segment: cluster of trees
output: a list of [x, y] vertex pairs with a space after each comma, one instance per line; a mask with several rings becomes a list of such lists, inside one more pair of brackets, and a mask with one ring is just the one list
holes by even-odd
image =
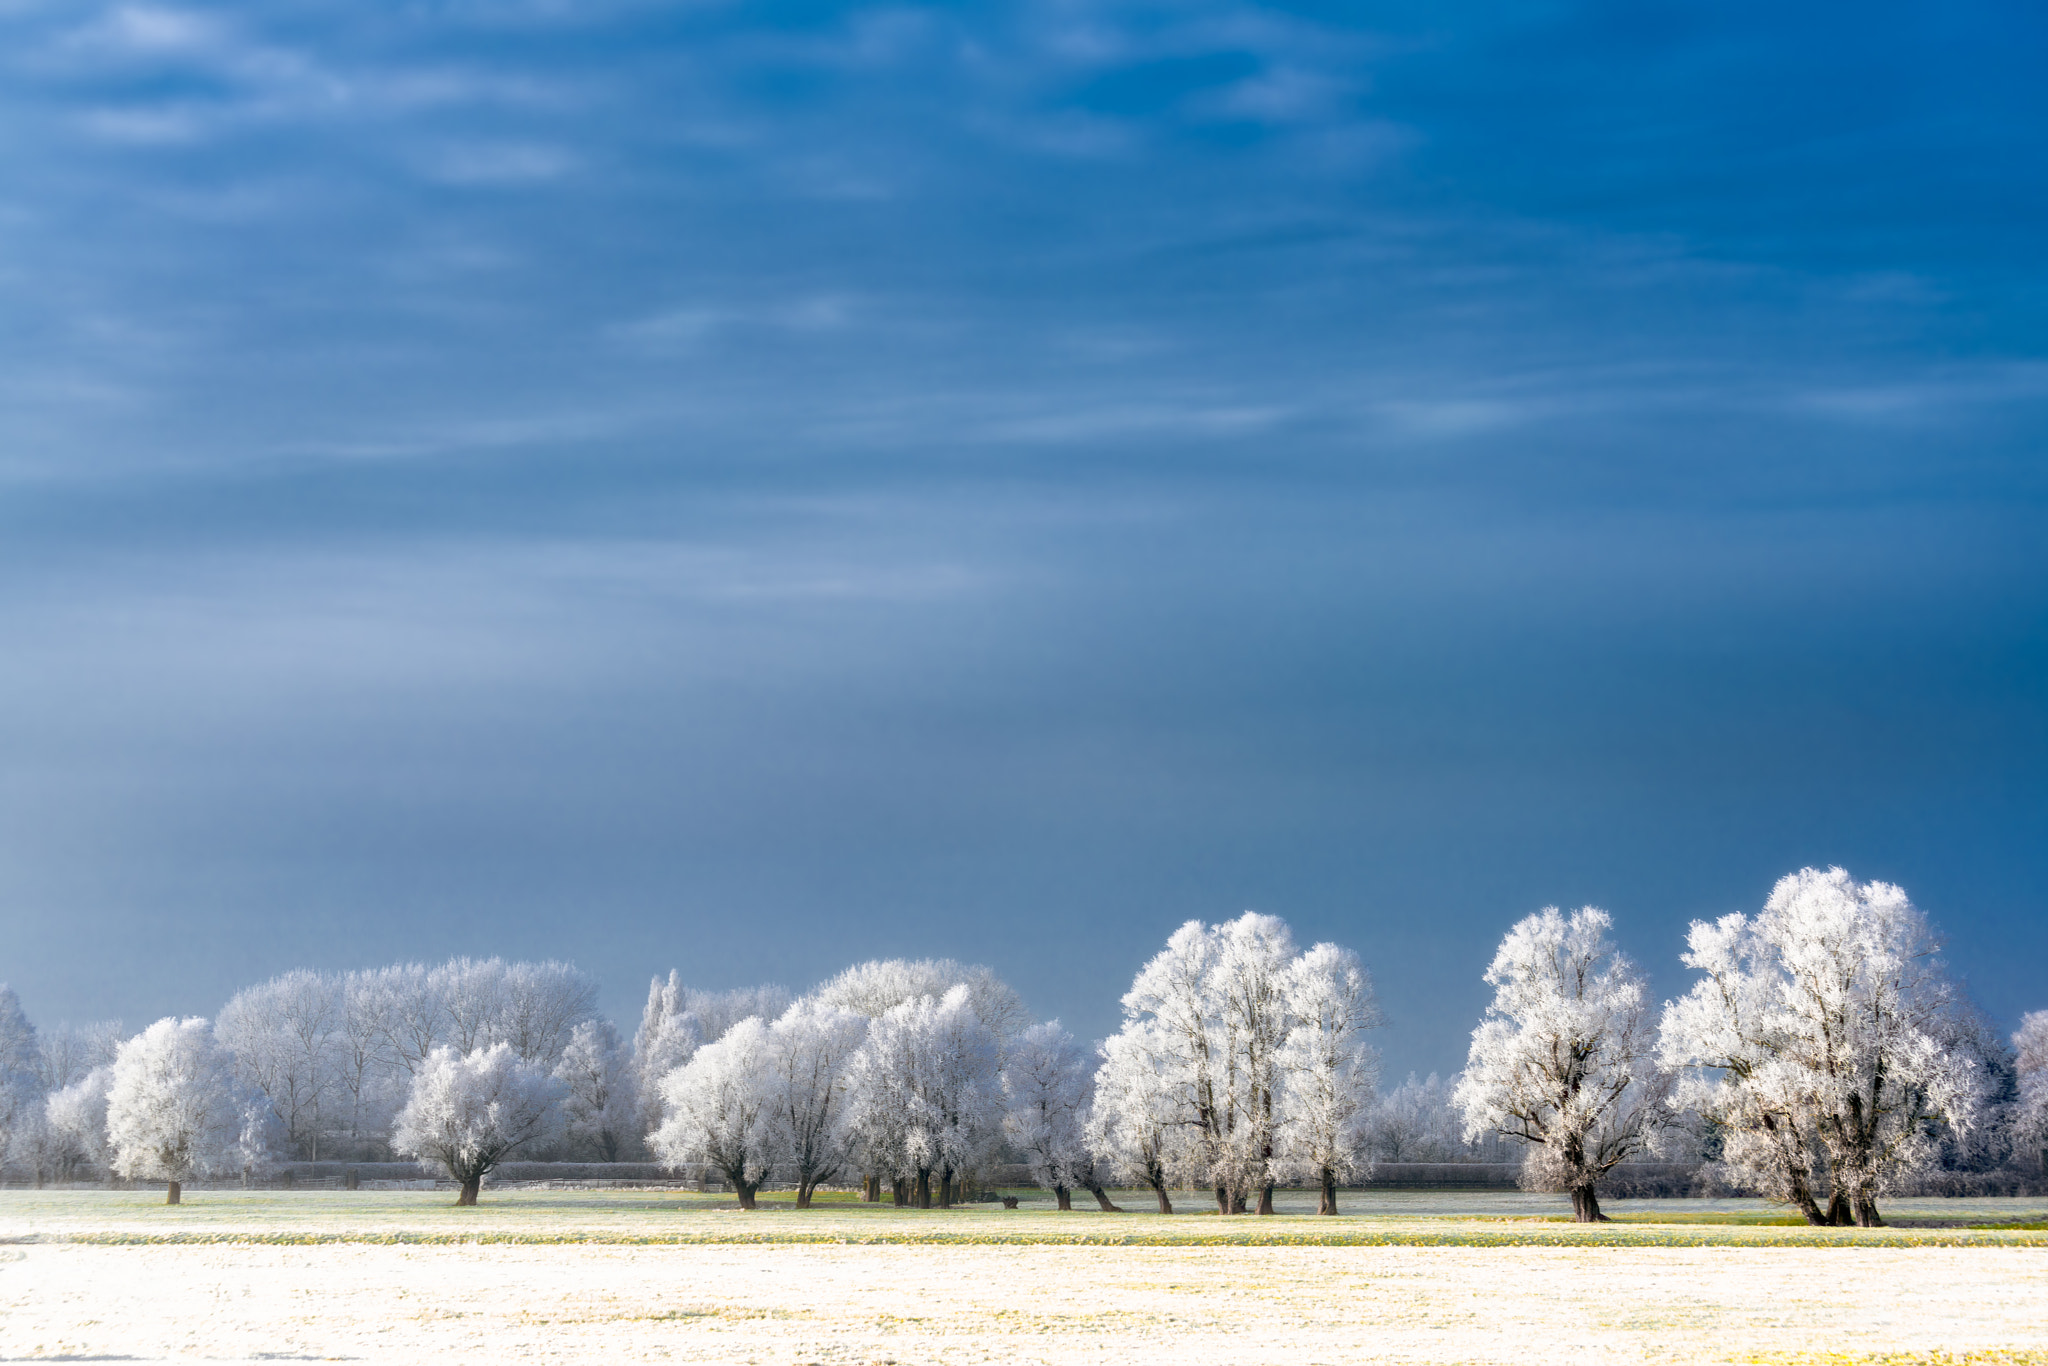
[[1410, 1078], [1382, 1096], [1368, 1032], [1381, 1022], [1369, 978], [1353, 952], [1331, 943], [1298, 950], [1284, 921], [1252, 912], [1217, 926], [1188, 921], [1134, 977], [1119, 1031], [1090, 1050], [1055, 1021], [1035, 1022], [1016, 992], [988, 969], [944, 960], [863, 962], [799, 998], [777, 986], [708, 993], [656, 977], [632, 1041], [596, 1012], [597, 983], [570, 964], [460, 959], [342, 974], [291, 972], [236, 994], [214, 1019], [164, 1019], [130, 1039], [115, 1023], [38, 1033], [0, 986], [0, 1151], [50, 1177], [84, 1165], [169, 1183], [257, 1173], [281, 1156], [404, 1154], [441, 1165], [473, 1204], [484, 1176], [514, 1154], [709, 1164], [750, 1208], [770, 1173], [794, 1178], [800, 1208], [823, 1183], [857, 1182], [865, 1199], [945, 1206], [998, 1161], [1021, 1161], [1065, 1210], [1078, 1189], [1110, 1209], [1109, 1184], [1148, 1188], [1167, 1214], [1176, 1189], [1212, 1192], [1220, 1213], [1271, 1212], [1276, 1185], [1310, 1184], [1334, 1214], [1338, 1189], [1374, 1162], [1465, 1160], [1504, 1140], [1524, 1150], [1524, 1185], [1570, 1193], [1578, 1218], [1600, 1219], [1597, 1184], [1620, 1163], [1651, 1153], [1705, 1158], [1729, 1181], [1790, 1203], [1815, 1223], [1879, 1223], [1877, 1199], [1904, 1175], [1941, 1160], [1983, 1166], [2048, 1145], [2048, 1010], [2029, 1015], [2009, 1049], [1939, 969], [1926, 920], [1898, 888], [1808, 868], [1781, 881], [1760, 913], [1693, 924], [1683, 962], [1700, 976], [1685, 996], [1653, 1012], [1639, 971], [1611, 945], [1606, 912], [1547, 908], [1512, 927], [1484, 975], [1496, 992], [1458, 1078]]
[[1701, 975], [1687, 994], [1652, 1017], [1641, 974], [1607, 941], [1610, 917], [1591, 906], [1567, 916], [1550, 907], [1513, 927], [1485, 975], [1497, 994], [1474, 1038], [1456, 1097], [1469, 1133], [1498, 1130], [1529, 1145], [1525, 1184], [1571, 1193], [1578, 1218], [1599, 1219], [1596, 1183], [1623, 1160], [1689, 1140], [1730, 1182], [1795, 1206], [1812, 1224], [1880, 1224], [1878, 1196], [1947, 1155], [1988, 1165], [2048, 1131], [2048, 1011], [2030, 1014], [2010, 1050], [1940, 968], [1927, 919], [1897, 886], [1809, 868], [1780, 880], [1761, 912], [1692, 924], [1683, 963]]

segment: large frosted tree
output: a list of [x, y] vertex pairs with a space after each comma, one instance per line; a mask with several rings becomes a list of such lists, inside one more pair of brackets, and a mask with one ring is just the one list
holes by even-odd
[[718, 1041], [699, 1048], [689, 1062], [662, 1080], [665, 1118], [648, 1142], [660, 1160], [672, 1166], [699, 1160], [718, 1169], [735, 1191], [742, 1210], [754, 1210], [756, 1192], [776, 1162], [776, 1135], [772, 1117], [772, 1050], [769, 1027], [756, 1016], [732, 1025]]
[[1523, 1176], [1530, 1188], [1569, 1192], [1578, 1221], [1602, 1220], [1595, 1187], [1605, 1174], [1628, 1157], [1644, 1152], [1666, 1117], [1663, 1086], [1652, 1057], [1656, 1039], [1648, 1018], [1644, 980], [1606, 937], [1612, 921], [1605, 911], [1587, 906], [1566, 917], [1554, 906], [1522, 920], [1508, 932], [1484, 976], [1496, 993], [1484, 1020], [1473, 1032], [1466, 1070], [1456, 1091], [1468, 1141], [1490, 1131], [1530, 1145]]
[[797, 1182], [797, 1208], [809, 1208], [816, 1186], [837, 1176], [850, 1160], [847, 1123], [851, 1060], [865, 1039], [869, 1023], [863, 1016], [810, 999], [791, 1005], [771, 1027], [767, 1055], [768, 1122], [773, 1146], [780, 1160], [791, 1165]]
[[233, 1056], [238, 1080], [263, 1094], [283, 1124], [289, 1146], [300, 1156], [317, 1161], [325, 1105], [339, 1088], [341, 1054], [336, 1045], [343, 1004], [339, 980], [309, 971], [297, 969], [236, 993], [218, 1013], [214, 1034]]
[[1161, 1214], [1174, 1213], [1169, 1191], [1177, 1173], [1192, 1164], [1181, 1159], [1178, 1147], [1191, 1142], [1182, 1095], [1173, 1078], [1173, 1051], [1164, 1045], [1157, 1021], [1133, 1022], [1099, 1045], [1100, 1064], [1094, 1077], [1094, 1096], [1086, 1120], [1086, 1139], [1091, 1152], [1107, 1167], [1114, 1178], [1150, 1188]]
[[1070, 1211], [1073, 1188], [1094, 1186], [1093, 1161], [1083, 1127], [1092, 1098], [1091, 1071], [1086, 1053], [1056, 1020], [1028, 1028], [1012, 1043], [1000, 1076], [1006, 1104], [1003, 1127], [1012, 1149], [1022, 1157], [1036, 1183], [1054, 1193], [1058, 1210]]
[[483, 1177], [522, 1148], [541, 1146], [559, 1132], [564, 1087], [539, 1066], [519, 1058], [508, 1043], [502, 1042], [461, 1055], [448, 1047], [436, 1047], [419, 1066], [404, 1109], [399, 1113], [391, 1145], [400, 1153], [439, 1164], [460, 1186], [457, 1205], [476, 1205]]
[[553, 1072], [565, 1089], [564, 1112], [568, 1137], [603, 1162], [616, 1162], [639, 1141], [639, 1103], [632, 1057], [623, 1045], [616, 1027], [606, 1019], [589, 1019], [577, 1024]]
[[1692, 924], [1684, 963], [1703, 975], [1688, 994], [1665, 1010], [1661, 1046], [1663, 1064], [1684, 1072], [1680, 1098], [1721, 1129], [1726, 1170], [1800, 1210], [1811, 1223], [1880, 1225], [1878, 1198], [1903, 1174], [1934, 1161], [1940, 1125], [1960, 1134], [1972, 1126], [1985, 1081], [1962, 1002], [1934, 958], [1935, 945], [1925, 919], [1900, 888], [1880, 882], [1857, 884], [1841, 868], [1807, 869], [1780, 879], [1761, 913]]
[[106, 1124], [114, 1171], [125, 1177], [166, 1181], [166, 1204], [181, 1203], [183, 1184], [199, 1178], [245, 1171], [264, 1160], [269, 1129], [267, 1104], [237, 1083], [231, 1054], [218, 1044], [206, 1019], [166, 1017], [120, 1047], [113, 1065], [106, 1100]]
[[873, 1020], [851, 1067], [852, 1103], [849, 1116], [859, 1151], [886, 1173], [909, 1184], [911, 1202], [924, 1209], [933, 1204], [933, 1179], [938, 1178], [938, 1203], [951, 1204], [959, 1178], [994, 1158], [999, 1140], [1002, 1111], [1000, 1089], [1001, 1043], [974, 1007], [970, 986], [960, 983], [937, 998], [922, 996], [900, 1003]]
[[1290, 1172], [1314, 1181], [1320, 1190], [1318, 1214], [1336, 1215], [1338, 1182], [1352, 1180], [1372, 1164], [1362, 1151], [1364, 1127], [1370, 1116], [1379, 1071], [1377, 1054], [1365, 1040], [1365, 1032], [1382, 1023], [1369, 978], [1353, 952], [1328, 942], [1315, 945], [1288, 965], [1283, 982], [1289, 1022], [1281, 1053], [1283, 1102], [1278, 1145]]
[[654, 976], [633, 1045], [633, 1062], [640, 1106], [639, 1132], [650, 1135], [664, 1123], [662, 1086], [667, 1077], [689, 1062], [704, 1038], [698, 1021], [686, 1005], [689, 992], [676, 969], [665, 978]]
[[1286, 923], [1275, 917], [1251, 912], [1214, 927], [1190, 920], [1171, 935], [1165, 948], [1140, 970], [1124, 999], [1124, 1036], [1152, 1059], [1161, 1089], [1157, 1102], [1170, 1109], [1177, 1134], [1161, 1154], [1175, 1180], [1214, 1189], [1220, 1213], [1242, 1212], [1255, 1191], [1260, 1213], [1272, 1213], [1272, 1189], [1284, 1166], [1278, 1146], [1285, 1105], [1282, 1051], [1294, 1022], [1287, 975], [1295, 955]]

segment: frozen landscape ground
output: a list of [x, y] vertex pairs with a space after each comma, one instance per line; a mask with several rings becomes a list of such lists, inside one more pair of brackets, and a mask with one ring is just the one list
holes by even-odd
[[2048, 1201], [1895, 1201], [1891, 1230], [1814, 1230], [1746, 1222], [1776, 1213], [1749, 1201], [1615, 1202], [1616, 1225], [1592, 1230], [1557, 1222], [1558, 1198], [1512, 1194], [1352, 1195], [1346, 1216], [1319, 1220], [1300, 1197], [1272, 1219], [973, 1210], [919, 1212], [847, 1205], [741, 1214], [716, 1198], [669, 1192], [501, 1191], [474, 1210], [451, 1209], [446, 1193], [193, 1192], [174, 1210], [149, 1192], [0, 1192], [0, 1358], [174, 1360], [918, 1362], [1755, 1361], [1958, 1360], [2048, 1362]]

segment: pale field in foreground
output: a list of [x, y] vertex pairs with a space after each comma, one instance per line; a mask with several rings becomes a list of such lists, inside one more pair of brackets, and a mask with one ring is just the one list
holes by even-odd
[[411, 1361], [987, 1362], [1726, 1361], [1784, 1354], [2048, 1348], [2048, 1252], [2038, 1248], [1667, 1248], [875, 1246], [798, 1245], [102, 1246], [39, 1242], [0, 1249], [0, 1357], [241, 1361], [288, 1358]]
[[[0, 1191], [0, 1359], [496, 1361], [1019, 1362], [1720, 1361], [1830, 1353], [2017, 1349], [2048, 1365], [2048, 1234], [1964, 1234], [1978, 1246], [1932, 1246], [1947, 1234], [1875, 1232], [1921, 1245], [1877, 1247], [1863, 1230], [1819, 1230], [1823, 1246], [1753, 1245], [1816, 1237], [1805, 1230], [1630, 1222], [1590, 1236], [1745, 1243], [1729, 1246], [1206, 1246], [1207, 1240], [1412, 1236], [1454, 1244], [1518, 1237], [1577, 1238], [1575, 1226], [1528, 1222], [1558, 1213], [1560, 1198], [1512, 1193], [1346, 1193], [1343, 1219], [1291, 1212], [1269, 1219], [1027, 1210], [900, 1211], [856, 1204], [741, 1214], [719, 1197], [644, 1191], [503, 1191], [464, 1211], [442, 1193], [199, 1191], [168, 1209], [158, 1191]], [[2042, 1219], [2048, 1201], [1896, 1201], [1895, 1218], [2000, 1223]], [[1614, 1202], [1629, 1220], [1771, 1214], [1751, 1201]], [[1186, 1240], [1183, 1246], [1018, 1245], [987, 1241], [1080, 1236]], [[373, 1243], [392, 1237], [583, 1238], [589, 1243]], [[163, 1238], [323, 1238], [317, 1245], [71, 1241]], [[848, 1243], [743, 1243], [758, 1237], [848, 1239]], [[703, 1239], [694, 1245], [644, 1245], [632, 1239]], [[1312, 1209], [1312, 1197], [1286, 1196], [1282, 1209]]]

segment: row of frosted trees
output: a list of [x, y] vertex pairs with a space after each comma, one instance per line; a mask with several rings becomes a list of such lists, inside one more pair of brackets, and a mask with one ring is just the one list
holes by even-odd
[[1783, 1199], [1815, 1222], [1878, 1222], [1877, 1198], [1907, 1173], [1959, 1154], [1980, 1166], [2048, 1131], [2048, 1011], [2028, 1016], [2013, 1053], [1939, 971], [1926, 921], [1895, 886], [1855, 883], [1838, 869], [1785, 878], [1760, 913], [1693, 925], [1685, 960], [1700, 980], [1654, 1019], [1640, 974], [1608, 942], [1605, 912], [1544, 910], [1511, 929], [1485, 976], [1497, 991], [1459, 1079], [1414, 1079], [1381, 1097], [1367, 1032], [1380, 1022], [1368, 977], [1350, 951], [1325, 943], [1299, 952], [1282, 920], [1253, 913], [1214, 927], [1189, 921], [1134, 978], [1119, 1032], [1089, 1051], [1055, 1022], [1035, 1023], [1016, 993], [985, 967], [893, 960], [854, 966], [800, 999], [775, 986], [711, 994], [657, 977], [632, 1044], [595, 1012], [596, 982], [567, 964], [462, 960], [338, 975], [292, 972], [237, 994], [214, 1020], [164, 1020], [130, 1040], [108, 1026], [37, 1034], [0, 990], [0, 1142], [41, 1177], [81, 1163], [171, 1182], [260, 1170], [278, 1155], [355, 1157], [381, 1149], [436, 1161], [460, 1181], [469, 1203], [489, 1169], [512, 1156], [639, 1157], [718, 1169], [748, 1208], [770, 1174], [794, 1181], [801, 1206], [821, 1183], [857, 1183], [865, 1199], [943, 1206], [998, 1162], [1023, 1162], [1064, 1209], [1078, 1190], [1110, 1209], [1109, 1184], [1149, 1189], [1165, 1213], [1175, 1191], [1204, 1190], [1222, 1212], [1270, 1211], [1278, 1184], [1317, 1187], [1324, 1212], [1373, 1159], [1444, 1161], [1503, 1138], [1525, 1147], [1524, 1184], [1570, 1193], [1579, 1218], [1599, 1218], [1597, 1186], [1620, 1162], [1654, 1153], [1708, 1160], [1726, 1181]]
[[1692, 924], [1682, 962], [1699, 976], [1686, 995], [1652, 1012], [1641, 974], [1607, 939], [1611, 918], [1591, 906], [1569, 915], [1550, 907], [1511, 929], [1485, 975], [1497, 996], [1474, 1036], [1455, 1099], [1470, 1131], [1492, 1129], [1528, 1144], [1524, 1184], [1571, 1194], [1578, 1219], [1600, 1219], [1597, 1183], [1631, 1156], [1691, 1146], [1727, 1181], [1791, 1205], [1812, 1224], [1880, 1224], [1878, 1197], [1945, 1157], [1981, 1167], [2048, 1143], [2048, 1011], [2029, 1014], [2009, 1049], [1941, 968], [1929, 922], [1897, 886], [1809, 868], [1780, 880], [1760, 913]]

